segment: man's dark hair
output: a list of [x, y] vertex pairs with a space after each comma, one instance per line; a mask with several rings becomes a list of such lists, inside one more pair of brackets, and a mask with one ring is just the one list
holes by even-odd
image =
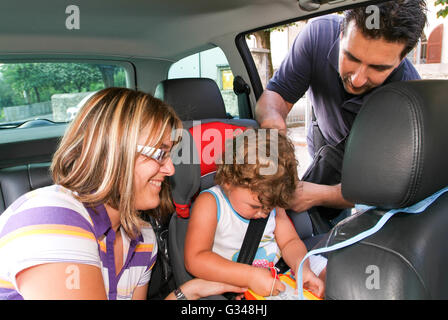
[[344, 20], [343, 20], [341, 29], [344, 36], [345, 32], [349, 23], [354, 19], [357, 29], [361, 31], [366, 38], [373, 39], [383, 39], [389, 42], [397, 42], [406, 44], [400, 58], [404, 58], [417, 44], [427, 22], [426, 11], [427, 13], [426, 0], [395, 0], [382, 3], [376, 5], [379, 10], [379, 28], [373, 28], [367, 21], [372, 15], [371, 11], [366, 12], [367, 7], [361, 7], [346, 11]]

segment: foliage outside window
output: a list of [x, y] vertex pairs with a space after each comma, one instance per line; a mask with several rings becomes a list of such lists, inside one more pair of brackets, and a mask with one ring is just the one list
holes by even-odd
[[44, 119], [56, 122], [65, 122], [71, 120], [81, 106], [79, 103], [88, 96], [101, 89], [114, 86], [123, 87], [128, 86], [126, 79], [126, 70], [122, 67], [113, 65], [80, 63], [9, 63], [0, 65], [0, 123], [4, 128], [9, 123], [13, 127], [29, 120]]

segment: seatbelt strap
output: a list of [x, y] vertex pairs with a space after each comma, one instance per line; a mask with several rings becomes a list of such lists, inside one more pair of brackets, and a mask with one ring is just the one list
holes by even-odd
[[[247, 228], [243, 242], [236, 262], [251, 265], [255, 257], [257, 251], [268, 220], [269, 216], [265, 218], [255, 219], [251, 219]], [[230, 300], [234, 299], [238, 295], [233, 292], [223, 293], [223, 296]]]
[[[384, 214], [382, 218], [371, 228], [351, 238], [327, 247], [312, 250], [305, 255], [298, 268], [296, 275], [296, 280], [298, 291], [298, 296], [300, 300], [304, 300], [303, 291], [303, 282], [302, 280], [303, 264], [310, 256], [318, 254], [337, 250], [349, 246], [362, 240], [372, 235], [381, 229], [392, 216], [399, 212], [418, 214], [422, 212], [443, 194], [448, 191], [448, 187], [445, 187], [427, 198], [409, 207], [390, 210]], [[356, 208], [361, 208], [364, 212], [376, 208], [373, 206], [366, 206], [358, 207]]]
[[237, 262], [246, 264], [251, 265], [255, 257], [257, 251], [268, 220], [269, 216], [265, 218], [255, 219], [251, 219], [248, 226], [237, 260]]

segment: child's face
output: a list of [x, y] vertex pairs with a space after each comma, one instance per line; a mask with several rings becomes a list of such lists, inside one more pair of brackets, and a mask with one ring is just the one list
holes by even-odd
[[246, 219], [253, 219], [266, 218], [269, 214], [272, 209], [266, 208], [262, 205], [258, 199], [258, 194], [251, 192], [249, 189], [240, 187], [233, 186], [229, 186], [225, 188], [227, 196], [234, 210], [241, 216]]

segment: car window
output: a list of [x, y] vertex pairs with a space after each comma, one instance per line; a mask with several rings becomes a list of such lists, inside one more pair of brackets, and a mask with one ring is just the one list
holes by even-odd
[[[269, 80], [274, 74], [287, 54], [292, 45], [295, 38], [307, 24], [306, 20], [287, 24], [272, 28], [259, 30], [246, 36], [246, 41], [258, 72], [264, 90]], [[294, 143], [296, 152], [296, 157], [299, 163], [298, 168], [299, 177], [301, 177], [311, 162], [311, 158], [308, 153], [306, 139], [307, 126], [311, 121], [311, 104], [306, 93], [302, 98], [297, 101], [289, 113], [286, 120], [288, 135]]]
[[238, 106], [238, 101], [233, 89], [233, 82], [234, 76], [224, 53], [219, 47], [207, 50], [203, 51], [184, 58], [178, 61], [171, 66], [168, 75], [168, 79], [185, 78], [193, 77], [194, 78], [210, 78], [216, 82], [221, 92], [223, 98], [227, 113], [234, 117], [239, 117]]
[[54, 123], [67, 122], [72, 120], [82, 105], [86, 102], [89, 97], [99, 90], [108, 87], [129, 87], [125, 68], [117, 65], [107, 64], [73, 63], [28, 62], [26, 63], [8, 63], [0, 64], [0, 128], [20, 128], [49, 125]]

